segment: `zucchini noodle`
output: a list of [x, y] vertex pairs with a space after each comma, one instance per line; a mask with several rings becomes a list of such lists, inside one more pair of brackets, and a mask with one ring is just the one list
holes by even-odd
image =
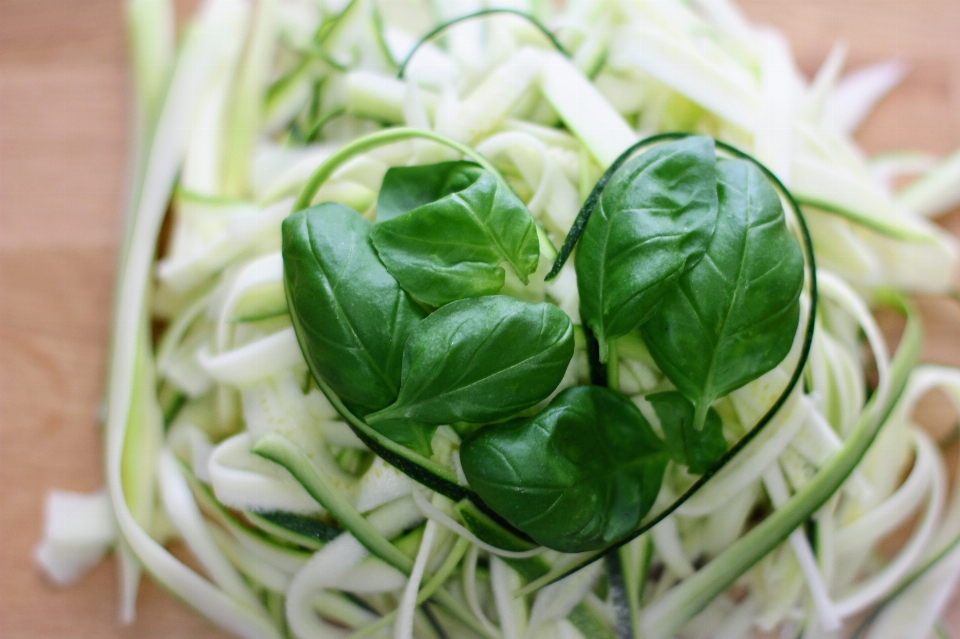
[[[131, 622], [141, 570], [225, 631], [247, 638], [705, 639], [779, 633], [779, 637], [889, 639], [930, 636], [960, 575], [960, 483], [950, 488], [942, 448], [911, 417], [917, 402], [932, 389], [941, 389], [960, 413], [960, 369], [919, 364], [922, 326], [907, 296], [915, 292], [952, 295], [958, 243], [930, 220], [958, 203], [958, 155], [941, 162], [917, 154], [864, 159], [849, 137], [875, 102], [904, 76], [897, 64], [842, 76], [845, 49], [836, 47], [812, 82], [798, 74], [783, 37], [747, 23], [728, 0], [572, 0], [562, 4], [525, 0], [466, 14], [453, 3], [410, 0], [207, 0], [177, 43], [170, 0], [128, 0], [134, 56], [136, 143], [127, 226], [113, 309], [105, 428], [106, 492], [89, 498], [54, 495], [37, 561], [58, 582], [74, 581], [113, 544], [119, 559], [121, 618]], [[380, 189], [390, 168], [466, 160], [525, 205], [537, 224], [528, 241], [539, 260], [529, 273], [507, 270], [499, 294], [559, 307], [573, 323], [573, 356], [555, 392], [521, 416], [535, 416], [564, 389], [600, 381], [630, 400], [660, 437], [665, 433], [653, 395], [676, 389], [637, 330], [610, 341], [603, 364], [593, 332], [581, 318], [577, 272], [570, 258], [606, 186], [632, 158], [692, 135], [712, 137], [718, 157], [750, 163], [775, 191], [804, 259], [798, 326], [786, 357], [771, 370], [713, 402], [725, 448], [696, 474], [672, 459], [649, 514], [597, 551], [566, 553], [539, 545], [484, 501], [468, 483], [471, 424], [440, 424], [417, 451], [378, 430], [314, 368], [285, 274], [282, 220], [317, 203], [337, 202], [376, 222]], [[874, 315], [882, 307], [903, 317], [905, 328], [891, 349]], [[190, 567], [165, 548], [180, 539], [195, 560]], [[920, 174], [908, 188], [892, 193], [893, 176]], [[909, 531], [892, 553], [883, 541], [896, 531]]]

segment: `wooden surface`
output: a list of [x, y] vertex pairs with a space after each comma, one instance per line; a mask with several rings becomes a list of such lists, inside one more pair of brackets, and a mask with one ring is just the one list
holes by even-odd
[[[51, 487], [91, 492], [103, 484], [97, 413], [103, 385], [107, 327], [126, 165], [127, 76], [120, 0], [0, 0], [0, 637], [7, 639], [43, 638], [180, 637], [218, 637], [223, 636], [147, 580], [141, 588], [137, 623], [123, 629], [116, 621], [117, 588], [112, 560], [106, 561], [74, 587], [61, 590], [47, 585], [32, 564], [31, 552], [40, 535], [42, 500]], [[859, 137], [869, 151], [910, 147], [943, 154], [960, 145], [960, 0], [755, 0], [744, 3], [749, 16], [783, 29], [791, 39], [801, 69], [812, 74], [836, 39], [849, 43], [853, 66], [897, 56], [914, 66], [911, 75], [868, 121]], [[926, 300], [920, 304], [931, 327], [926, 358], [960, 364], [960, 313], [954, 307]], [[960, 604], [954, 603], [953, 635], [960, 637]], [[945, 220], [955, 231], [960, 229], [960, 216]]]

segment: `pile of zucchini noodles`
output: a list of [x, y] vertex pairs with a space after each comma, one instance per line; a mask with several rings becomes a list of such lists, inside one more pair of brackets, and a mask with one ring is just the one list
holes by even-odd
[[[545, 638], [743, 638], [758, 633], [810, 639], [856, 635], [877, 639], [930, 636], [960, 572], [960, 491], [950, 490], [939, 445], [910, 419], [917, 400], [937, 387], [960, 407], [960, 370], [919, 364], [920, 327], [905, 292], [950, 293], [957, 254], [956, 241], [927, 220], [960, 202], [960, 156], [941, 163], [915, 153], [866, 158], [849, 137], [874, 103], [902, 77], [905, 69], [891, 62], [842, 76], [844, 50], [836, 47], [811, 82], [799, 75], [781, 34], [749, 24], [727, 0], [569, 0], [561, 13], [552, 2], [516, 0], [491, 11], [478, 1], [206, 0], [175, 46], [173, 8], [167, 0], [129, 0], [127, 9], [134, 57], [135, 123], [130, 203], [115, 303], [106, 412], [106, 494], [86, 500], [55, 495], [38, 561], [63, 582], [74, 578], [116, 538], [124, 619], [130, 622], [142, 570], [219, 626], [241, 637]], [[604, 559], [498, 546], [495, 533], [462, 520], [451, 501], [422, 487], [369, 451], [310, 379], [286, 310], [279, 227], [307, 183], [322, 184], [313, 201], [339, 201], [374, 219], [378, 187], [388, 167], [459, 159], [456, 142], [471, 147], [502, 173], [558, 247], [595, 182], [624, 149], [642, 138], [671, 130], [706, 134], [755, 156], [792, 191], [814, 242], [794, 349], [780, 366], [717, 403], [729, 445], [746, 439], [703, 481], [672, 465], [654, 509], [660, 522]], [[548, 283], [549, 248], [529, 286], [508, 282], [507, 289], [531, 301], [550, 301], [580, 322], [573, 264]], [[643, 395], [670, 387], [641, 345], [619, 352], [618, 387], [643, 407]], [[880, 305], [905, 315], [905, 328], [891, 354], [871, 312]], [[284, 467], [251, 451], [265, 435], [294, 444], [299, 460]], [[441, 426], [433, 438], [434, 460], [457, 471], [457, 433]], [[561, 388], [590, 379], [580, 343]], [[878, 552], [878, 543], [910, 521], [908, 538], [891, 557]], [[164, 547], [175, 539], [186, 545], [198, 569], [187, 566]], [[410, 569], [406, 574], [383, 560], [383, 553], [406, 553]], [[374, 145], [365, 135], [399, 126], [391, 144]], [[761, 430], [754, 428], [782, 394], [786, 398]], [[896, 177], [921, 176], [895, 193]], [[787, 384], [801, 364], [799, 383]]]

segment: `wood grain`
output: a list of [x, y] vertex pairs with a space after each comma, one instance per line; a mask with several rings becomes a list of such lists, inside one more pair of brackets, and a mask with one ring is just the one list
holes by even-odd
[[[0, 0], [0, 635], [6, 639], [209, 637], [224, 636], [147, 580], [142, 586], [136, 624], [123, 628], [116, 623], [116, 584], [113, 561], [104, 562], [76, 587], [60, 590], [46, 584], [33, 566], [31, 554], [40, 534], [43, 495], [53, 487], [90, 492], [102, 484], [98, 408], [102, 392], [108, 316], [126, 170], [127, 76], [120, 1], [116, 0]], [[792, 42], [800, 68], [810, 75], [837, 39], [850, 45], [852, 66], [899, 56], [914, 66], [911, 75], [865, 124], [859, 139], [870, 152], [907, 147], [944, 154], [960, 145], [960, 2], [953, 0], [750, 0], [742, 3], [749, 16], [784, 30]], [[960, 310], [933, 300], [921, 301], [930, 327], [926, 357], [960, 365]], [[955, 605], [950, 617], [955, 636], [960, 636], [960, 611]], [[960, 214], [946, 219], [949, 229], [960, 231]]]

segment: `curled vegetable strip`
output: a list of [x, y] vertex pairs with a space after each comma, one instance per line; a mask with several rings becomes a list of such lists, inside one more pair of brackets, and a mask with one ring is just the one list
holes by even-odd
[[413, 500], [421, 514], [427, 519], [445, 527], [461, 537], [470, 541], [475, 547], [480, 548], [496, 556], [518, 559], [533, 557], [541, 554], [547, 550], [544, 546], [525, 551], [510, 551], [498, 548], [481, 540], [468, 530], [431, 504], [420, 490], [414, 486], [412, 490]]
[[520, 585], [519, 577], [503, 560], [493, 555], [490, 559], [490, 573], [495, 605], [500, 623], [503, 639], [523, 639], [526, 631], [526, 605], [524, 599], [516, 595], [517, 589]]
[[[494, 135], [484, 140], [476, 146], [477, 151], [488, 157], [491, 157], [505, 152], [517, 166], [527, 183], [531, 185], [536, 184], [533, 194], [527, 202], [527, 207], [534, 216], [538, 215], [546, 205], [544, 201], [548, 196], [548, 191], [551, 185], [550, 161], [544, 144], [531, 135], [519, 132], [507, 132]], [[533, 149], [539, 155], [540, 161], [539, 175], [535, 178], [528, 163], [521, 161], [521, 154], [516, 151], [518, 146], [527, 146]]]
[[[914, 632], [922, 635], [934, 628], [938, 616], [948, 603], [949, 594], [955, 586], [960, 575], [960, 502], [959, 479], [955, 479], [951, 502], [924, 556], [924, 563], [917, 568], [891, 593], [886, 597], [875, 612], [867, 617], [853, 636], [858, 639], [863, 636], [865, 629], [870, 626], [868, 639], [891, 639]], [[904, 415], [909, 414], [918, 399], [934, 388], [942, 389], [957, 409], [960, 405], [960, 370], [928, 365], [919, 367], [915, 370], [901, 406]]]
[[[367, 548], [351, 534], [344, 533], [313, 556], [310, 560], [295, 576], [286, 597], [286, 614], [292, 630], [298, 639], [307, 639], [348, 636], [347, 634], [331, 626], [318, 617], [314, 609], [314, 597], [324, 589], [335, 588], [344, 577], [365, 558], [370, 554]], [[415, 525], [421, 520], [420, 514], [410, 507], [409, 500], [400, 500], [378, 510], [369, 517], [369, 526], [385, 538], [393, 537], [405, 528]]]
[[303, 357], [293, 328], [288, 328], [224, 353], [213, 355], [201, 350], [199, 356], [200, 364], [209, 375], [219, 382], [240, 386], [245, 386], [273, 376], [303, 361]]
[[934, 531], [934, 527], [941, 514], [945, 492], [946, 475], [942, 460], [929, 436], [919, 430], [911, 429], [917, 451], [915, 463], [918, 472], [927, 476], [930, 487], [926, 513], [910, 539], [897, 555], [884, 569], [873, 575], [845, 597], [836, 602], [838, 613], [845, 617], [860, 611], [877, 601], [908, 573], [911, 567], [924, 551]]
[[[820, 625], [825, 631], [836, 631], [841, 625], [841, 613], [831, 600], [826, 586], [817, 566], [813, 551], [802, 529], [796, 529], [790, 533], [788, 540], [806, 581], [812, 600], [817, 611]], [[763, 481], [768, 494], [776, 507], [780, 507], [789, 499], [789, 493], [780, 468], [775, 463], [764, 472]]]
[[499, 636], [499, 631], [487, 617], [483, 611], [478, 598], [476, 571], [479, 554], [479, 546], [474, 542], [470, 547], [467, 553], [463, 568], [463, 576], [462, 576], [464, 595], [471, 610], [477, 618], [488, 631], [495, 636]]
[[404, 589], [402, 598], [398, 607], [398, 612], [394, 635], [395, 639], [413, 639], [413, 631], [414, 613], [416, 608], [418, 592], [430, 554], [434, 544], [437, 531], [437, 523], [431, 520], [427, 522], [421, 543], [410, 576]]

